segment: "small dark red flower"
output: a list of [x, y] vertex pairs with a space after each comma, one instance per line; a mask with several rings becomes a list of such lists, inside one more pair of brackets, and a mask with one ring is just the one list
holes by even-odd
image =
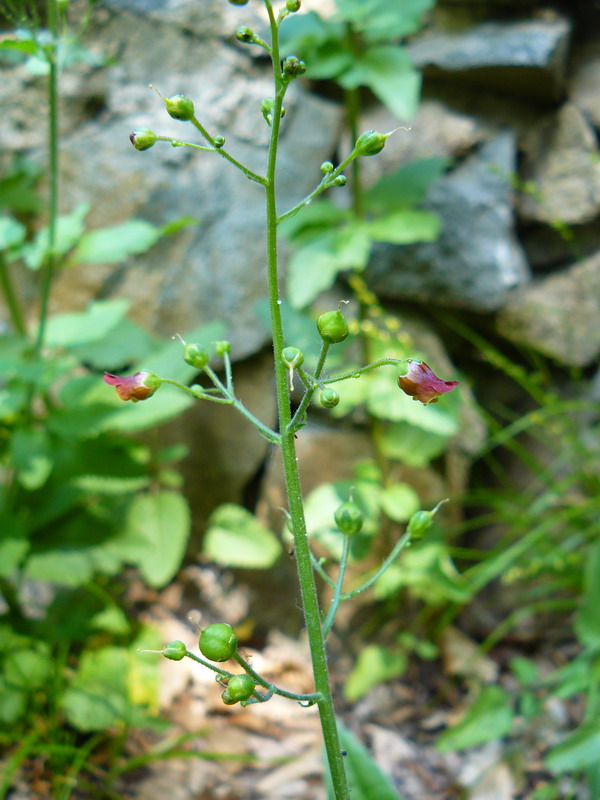
[[155, 373], [143, 371], [139, 371], [130, 376], [117, 376], [109, 373], [105, 373], [103, 380], [109, 385], [114, 386], [120, 399], [125, 401], [130, 400], [133, 402], [144, 400], [152, 396], [162, 381]]
[[427, 364], [419, 360], [407, 359], [408, 367], [407, 373], [398, 378], [399, 387], [408, 395], [424, 404], [435, 403], [441, 395], [454, 389], [460, 383], [456, 381], [445, 381], [437, 377]]

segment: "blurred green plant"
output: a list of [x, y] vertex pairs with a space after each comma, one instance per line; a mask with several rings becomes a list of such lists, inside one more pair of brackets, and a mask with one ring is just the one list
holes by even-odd
[[[0, 285], [8, 316], [0, 343], [0, 738], [2, 745], [22, 743], [13, 754], [0, 793], [4, 797], [16, 768], [38, 751], [47, 752], [56, 777], [82, 770], [92, 749], [107, 735], [147, 721], [156, 711], [156, 670], [133, 656], [138, 647], [156, 645], [153, 635], [130, 617], [122, 598], [126, 585], [119, 577], [125, 566], [134, 566], [148, 585], [159, 588], [172, 579], [182, 561], [190, 525], [188, 505], [179, 491], [181, 479], [172, 466], [186, 454], [185, 446], [154, 448], [135, 436], [172, 418], [192, 402], [166, 387], [160, 407], [148, 404], [136, 415], [103, 387], [100, 372], [136, 365], [177, 372], [182, 380], [190, 380], [198, 371], [181, 361], [179, 343], [158, 341], [126, 317], [129, 305], [125, 300], [94, 300], [86, 310], [49, 316], [49, 300], [56, 271], [98, 263], [115, 263], [148, 250], [162, 237], [196, 221], [186, 218], [159, 227], [135, 218], [108, 228], [86, 231], [87, 204], [58, 216], [58, 85], [61, 72], [73, 62], [92, 59], [79, 40], [90, 16], [85, 14], [74, 32], [68, 26], [68, 3], [49, 0], [46, 20], [41, 20], [33, 3], [3, 3], [2, 9], [17, 27], [0, 42], [0, 57], [19, 64], [47, 82], [49, 134], [47, 176], [50, 198], [46, 204], [36, 188], [42, 171], [30, 161], [19, 157], [0, 181]], [[205, 344], [222, 335], [221, 326], [216, 324], [189, 333]], [[82, 745], [75, 732], [99, 732]], [[65, 788], [55, 796], [68, 797]]]

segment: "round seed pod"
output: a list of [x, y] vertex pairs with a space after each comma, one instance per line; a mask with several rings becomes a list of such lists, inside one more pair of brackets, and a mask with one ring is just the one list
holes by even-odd
[[225, 623], [215, 623], [202, 630], [199, 641], [199, 647], [202, 654], [209, 660], [219, 662], [226, 661], [232, 657], [237, 650], [237, 637], [232, 627]]

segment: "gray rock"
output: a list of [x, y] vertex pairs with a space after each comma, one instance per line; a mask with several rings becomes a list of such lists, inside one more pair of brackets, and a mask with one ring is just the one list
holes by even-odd
[[511, 201], [512, 194], [507, 178], [515, 169], [516, 147], [514, 134], [507, 132], [497, 136], [485, 145], [478, 154], [470, 157], [460, 166], [433, 185], [426, 198], [426, 206], [441, 216], [443, 229], [437, 241], [401, 247], [383, 244], [376, 248], [367, 272], [370, 287], [383, 296], [402, 300], [411, 299], [443, 306], [486, 311], [498, 309], [506, 301], [509, 290], [528, 281], [529, 273], [524, 254], [514, 235]]
[[[66, 210], [91, 199], [90, 226], [112, 225], [134, 216], [162, 224], [182, 216], [196, 216], [200, 223], [160, 242], [152, 250], [121, 265], [95, 265], [61, 273], [56, 280], [53, 309], [80, 309], [94, 296], [126, 296], [132, 300], [132, 317], [157, 334], [170, 335], [218, 318], [226, 323], [236, 360], [257, 351], [266, 341], [266, 332], [255, 315], [256, 302], [266, 294], [264, 227], [264, 191], [217, 155], [158, 143], [150, 152], [136, 152], [127, 139], [130, 131], [147, 126], [161, 134], [201, 141], [191, 126], [172, 120], [148, 85], [151, 81], [166, 95], [183, 92], [193, 98], [199, 119], [211, 132], [226, 135], [228, 152], [257, 172], [265, 170], [269, 130], [259, 111], [261, 99], [273, 93], [267, 68], [240, 45], [224, 45], [218, 40], [201, 40], [177, 24], [165, 24], [127, 11], [110, 15], [94, 30], [96, 45], [121, 53], [117, 66], [107, 69], [103, 116], [75, 129], [63, 143], [63, 204]], [[332, 104], [310, 95], [294, 84], [286, 99], [287, 112], [282, 129], [278, 194], [282, 211], [301, 199], [320, 181], [319, 164], [331, 155], [338, 135], [340, 111]]]
[[577, 107], [571, 103], [566, 103], [559, 111], [540, 120], [523, 141], [524, 156], [521, 176], [526, 181], [531, 182], [532, 192], [520, 193], [519, 212], [524, 219], [553, 223], [557, 221], [569, 224], [580, 224], [592, 221], [600, 212], [600, 155], [593, 130]]
[[507, 23], [487, 22], [462, 32], [433, 30], [419, 37], [408, 48], [415, 65], [424, 69], [426, 77], [455, 80], [482, 86], [515, 96], [528, 96], [543, 101], [553, 100], [560, 96], [564, 81], [566, 58], [570, 34], [570, 23], [564, 18], [553, 15], [548, 18]]
[[587, 45], [575, 52], [572, 73], [568, 85], [568, 95], [573, 102], [588, 118], [596, 128], [600, 128], [600, 42], [596, 41]]
[[497, 329], [502, 336], [519, 344], [531, 347], [567, 365], [585, 366], [593, 362], [600, 354], [600, 251], [593, 256], [562, 272], [534, 282], [529, 286], [517, 291], [497, 317]]

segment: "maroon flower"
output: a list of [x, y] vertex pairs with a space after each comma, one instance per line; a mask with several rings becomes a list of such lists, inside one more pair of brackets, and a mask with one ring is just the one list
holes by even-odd
[[109, 385], [114, 386], [120, 399], [125, 401], [130, 400], [133, 402], [144, 400], [152, 396], [162, 381], [155, 373], [143, 371], [141, 371], [129, 376], [116, 376], [109, 373], [105, 373], [103, 380]]
[[407, 359], [408, 367], [407, 373], [398, 378], [399, 387], [408, 395], [424, 404], [435, 403], [441, 395], [454, 389], [460, 383], [456, 381], [445, 381], [437, 377], [427, 364], [419, 360]]

